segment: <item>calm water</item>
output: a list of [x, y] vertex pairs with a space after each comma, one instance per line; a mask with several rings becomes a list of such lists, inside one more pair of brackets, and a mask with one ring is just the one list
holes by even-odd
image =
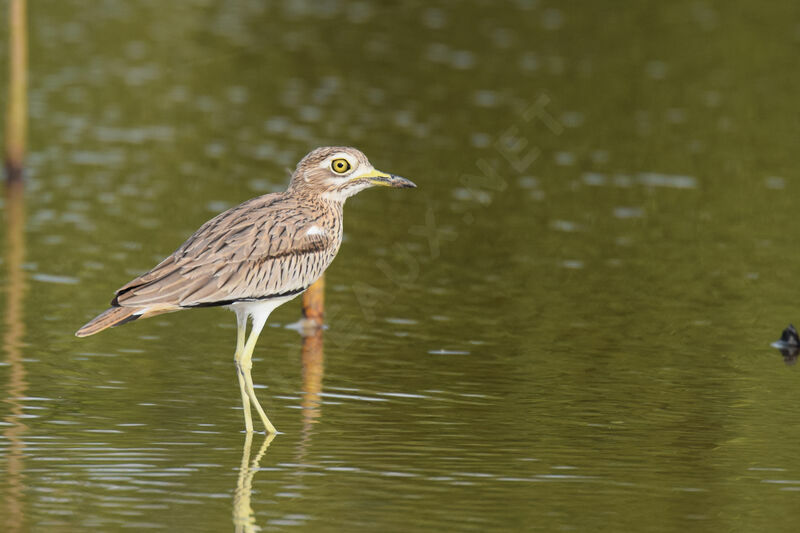
[[[797, 225], [800, 5], [795, 2], [552, 2], [359, 2], [67, 1], [31, 2], [30, 145], [24, 212], [6, 200], [0, 261], [3, 357], [0, 367], [0, 501], [3, 531], [529, 531], [795, 531], [800, 486], [798, 372], [768, 346], [788, 323], [800, 320]], [[287, 326], [300, 318], [297, 301], [276, 310], [258, 346], [253, 374], [263, 403], [281, 433], [272, 441], [245, 437], [232, 358], [236, 330], [232, 313], [209, 309], [162, 316], [86, 339], [73, 338], [75, 329], [102, 310], [116, 288], [153, 265], [214, 214], [251, 197], [286, 187], [289, 169], [312, 147], [333, 143], [359, 146], [379, 168], [412, 178], [419, 190], [364, 192], [346, 205], [346, 240], [327, 277], [328, 327], [323, 338], [306, 342]]]

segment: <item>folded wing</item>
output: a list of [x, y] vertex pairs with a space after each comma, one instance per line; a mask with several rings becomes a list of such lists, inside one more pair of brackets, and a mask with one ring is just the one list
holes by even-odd
[[236, 301], [265, 299], [300, 293], [319, 277], [335, 256], [340, 241], [334, 231], [318, 231], [323, 221], [308, 209], [299, 209], [295, 199], [282, 194], [271, 194], [248, 201], [219, 215], [205, 224], [177, 250], [150, 271], [128, 283], [117, 291], [111, 306], [167, 308], [178, 308], [227, 305]]

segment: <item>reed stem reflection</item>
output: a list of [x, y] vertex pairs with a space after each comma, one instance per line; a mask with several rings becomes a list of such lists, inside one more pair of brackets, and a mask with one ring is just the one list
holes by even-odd
[[303, 418], [303, 431], [304, 435], [310, 432], [312, 425], [316, 423], [321, 415], [321, 397], [324, 372], [323, 331], [321, 327], [312, 333], [303, 337], [302, 355], [303, 375], [303, 393], [301, 403]]
[[323, 332], [324, 312], [324, 297], [325, 281], [323, 276], [314, 283], [303, 295], [303, 312], [304, 318], [302, 322], [301, 333], [303, 337], [302, 352], [303, 383], [301, 404], [303, 420], [302, 433], [298, 453], [300, 463], [304, 459], [311, 437], [313, 425], [317, 422], [321, 414], [321, 396], [324, 371]]
[[5, 198], [6, 202], [5, 212], [6, 242], [5, 256], [7, 267], [3, 346], [5, 360], [9, 368], [9, 380], [6, 389], [6, 402], [10, 404], [9, 414], [4, 419], [8, 426], [2, 433], [9, 444], [6, 465], [7, 470], [6, 477], [8, 490], [5, 496], [4, 531], [14, 532], [23, 530], [24, 507], [24, 442], [22, 438], [28, 428], [23, 422], [23, 406], [20, 399], [26, 395], [27, 385], [26, 372], [23, 361], [22, 344], [25, 332], [24, 313], [24, 299], [25, 283], [23, 265], [25, 254], [24, 225], [24, 205], [22, 181], [8, 182]]

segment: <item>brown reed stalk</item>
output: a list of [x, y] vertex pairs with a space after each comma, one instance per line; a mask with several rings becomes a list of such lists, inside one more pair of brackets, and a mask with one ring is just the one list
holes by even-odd
[[26, 0], [9, 0], [9, 7], [9, 81], [4, 150], [6, 175], [7, 183], [22, 181], [23, 164], [26, 150], [27, 124], [27, 66], [28, 58], [27, 39]]

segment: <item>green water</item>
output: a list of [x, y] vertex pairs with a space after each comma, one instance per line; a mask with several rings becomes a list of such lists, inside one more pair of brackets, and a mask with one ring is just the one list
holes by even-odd
[[[797, 231], [800, 4], [791, 1], [557, 2], [544, 0], [440, 2], [74, 1], [30, 2], [30, 132], [23, 232], [15, 232], [10, 201], [2, 204], [0, 415], [0, 519], [3, 531], [511, 531], [795, 531], [800, 477], [798, 375], [769, 344], [790, 321], [800, 321]], [[260, 397], [280, 433], [266, 448], [263, 434], [246, 440], [233, 364], [235, 315], [215, 308], [160, 316], [80, 340], [73, 331], [104, 308], [116, 288], [151, 267], [215, 213], [257, 195], [285, 188], [290, 170], [309, 149], [329, 143], [360, 147], [377, 167], [413, 179], [418, 190], [368, 190], [346, 204], [344, 245], [327, 275], [327, 325], [321, 350], [285, 327], [300, 318], [298, 301], [275, 311], [257, 349], [253, 373]], [[7, 72], [7, 32], [3, 23], [0, 72]]]

